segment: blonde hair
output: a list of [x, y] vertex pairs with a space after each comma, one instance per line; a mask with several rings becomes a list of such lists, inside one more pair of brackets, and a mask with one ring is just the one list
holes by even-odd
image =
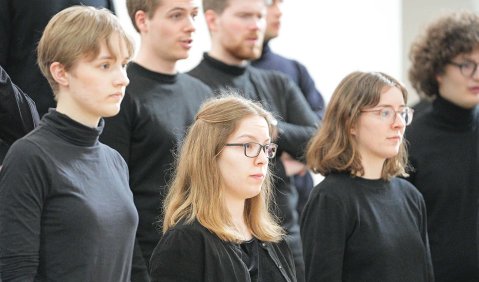
[[[327, 107], [322, 125], [310, 141], [306, 154], [307, 164], [315, 173], [319, 173], [325, 176], [334, 172], [348, 172], [352, 175], [364, 175], [364, 169], [362, 165], [355, 138], [351, 135], [351, 130], [357, 123], [362, 110], [366, 108], [373, 107], [379, 103], [381, 94], [386, 88], [395, 87], [401, 91], [405, 102], [407, 102], [407, 90], [400, 82], [385, 73], [377, 72], [353, 72], [345, 77], [336, 88]], [[399, 152], [395, 157], [387, 159], [384, 164], [381, 178], [387, 180], [394, 176], [401, 175], [406, 176], [407, 153], [404, 141], [400, 146]]]
[[133, 54], [134, 50], [134, 45], [132, 40], [126, 33], [121, 26], [117, 18], [107, 9], [98, 9], [87, 6], [74, 6], [63, 10], [56, 14], [48, 23], [39, 42], [37, 52], [37, 62], [41, 71], [48, 81], [53, 90], [55, 97], [58, 90], [58, 85], [50, 72], [50, 65], [55, 62], [60, 62], [68, 72], [77, 61], [77, 60], [83, 57], [94, 59], [100, 53], [101, 43], [105, 42], [111, 54], [116, 55], [112, 50], [110, 39], [113, 34], [118, 34], [126, 44], [130, 58]]
[[[164, 214], [163, 231], [165, 232], [183, 220], [190, 224], [196, 219], [199, 223], [225, 241], [239, 242], [243, 239], [236, 230], [223, 200], [223, 182], [218, 165], [218, 157], [228, 138], [235, 130], [241, 120], [250, 116], [257, 116], [264, 117], [268, 124], [271, 133], [273, 129], [271, 114], [262, 108], [259, 104], [234, 95], [230, 95], [219, 98], [215, 98], [204, 103], [197, 114], [195, 122], [190, 128], [185, 138], [177, 163], [174, 177], [164, 204]], [[270, 206], [272, 193], [271, 180], [271, 172], [268, 172], [260, 193], [256, 196], [245, 201], [244, 219], [253, 234], [258, 240], [277, 242], [282, 238], [283, 231], [270, 211]]]

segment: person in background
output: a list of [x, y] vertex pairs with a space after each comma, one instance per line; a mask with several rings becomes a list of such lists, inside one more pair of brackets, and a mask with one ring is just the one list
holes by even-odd
[[431, 22], [423, 32], [411, 45], [410, 55], [411, 65], [409, 72], [410, 83], [423, 98], [433, 99], [432, 105], [412, 123], [405, 137], [409, 143], [410, 159], [413, 169], [408, 180], [418, 188], [425, 200], [428, 216], [428, 229], [436, 281], [442, 282], [451, 281], [479, 281], [478, 209], [479, 189], [479, 74], [477, 70], [479, 61], [479, 14], [465, 11], [445, 14]]
[[[280, 32], [282, 16], [282, 6], [283, 0], [272, 0], [267, 10], [266, 23], [266, 28], [261, 56], [257, 59], [251, 62], [252, 66], [263, 69], [279, 71], [285, 74], [297, 84], [311, 108], [316, 114], [321, 121], [322, 119], [325, 105], [323, 97], [317, 89], [311, 76], [305, 66], [299, 62], [282, 56], [275, 53], [271, 50], [270, 41], [278, 36]], [[300, 216], [307, 201], [314, 184], [312, 176], [309, 174], [305, 164], [301, 162], [297, 161], [286, 153], [283, 153], [281, 157], [284, 165], [289, 175], [294, 177], [294, 184], [298, 192], [298, 197], [297, 211]]]
[[[301, 160], [304, 155], [304, 148], [320, 122], [293, 81], [284, 75], [276, 72], [261, 70], [250, 66], [248, 62], [260, 57], [265, 27], [265, 18], [268, 1], [262, 0], [203, 0], [203, 6], [205, 18], [211, 36], [211, 50], [204, 54], [203, 60], [193, 69], [188, 73], [207, 84], [215, 91], [225, 88], [235, 89], [245, 97], [252, 100], [261, 102], [263, 106], [277, 117], [279, 156], [285, 151], [296, 160]], [[274, 186], [274, 197], [277, 204], [276, 214], [280, 219], [280, 223], [287, 233], [286, 240], [290, 246], [294, 255], [298, 280], [303, 282], [304, 267], [299, 229], [299, 222], [297, 208], [298, 194], [290, 179], [280, 159], [276, 158], [274, 162], [274, 172], [276, 176]]]
[[13, 142], [22, 137], [35, 128], [39, 122], [39, 117], [34, 101], [17, 86], [12, 82], [9, 76], [0, 64], [0, 169], [4, 158], [9, 148]]
[[76, 5], [85, 5], [108, 8], [109, 10], [114, 11], [113, 0], [31, 0], [27, 1], [1, 0], [0, 5], [0, 64], [9, 75], [14, 83], [34, 100], [40, 117], [47, 113], [48, 109], [56, 106], [53, 92], [44, 76], [42, 74], [37, 64], [37, 57], [36, 48], [45, 27], [53, 15], [66, 8]]
[[171, 184], [165, 204], [165, 215], [163, 223], [164, 234], [153, 253], [150, 264], [152, 281], [226, 281], [230, 282], [259, 281], [296, 281], [295, 268], [291, 252], [283, 238], [284, 232], [270, 212], [271, 194], [271, 174], [268, 167], [270, 159], [274, 158], [277, 151], [277, 145], [272, 142], [274, 120], [271, 114], [263, 109], [259, 104], [237, 96], [225, 96], [205, 103], [198, 112], [194, 123], [189, 130], [178, 158], [175, 176]]
[[127, 0], [127, 7], [133, 25], [140, 34], [141, 43], [134, 61], [128, 64], [127, 72], [130, 80], [119, 114], [105, 120], [105, 128], [99, 140], [119, 151], [129, 166], [130, 183], [139, 215], [139, 226], [137, 232], [135, 253], [133, 264], [132, 281], [149, 281], [148, 272], [148, 264], [151, 254], [161, 235], [155, 223], [161, 215], [161, 208], [166, 192], [166, 187], [173, 169], [174, 155], [202, 102], [213, 95], [209, 88], [200, 81], [188, 75], [179, 73], [176, 67], [177, 61], [188, 58], [189, 51], [193, 43], [193, 34], [196, 30], [194, 21], [199, 11], [199, 0]]
[[43, 116], [39, 126], [26, 136], [16, 141], [7, 154], [0, 175], [0, 281], [130, 281], [130, 271], [138, 216], [128, 184], [128, 168], [120, 154], [97, 140], [104, 126], [103, 117], [113, 116], [118, 113], [128, 80], [125, 67], [133, 53], [133, 43], [123, 30], [117, 18], [106, 9], [98, 10], [92, 7], [74, 6], [61, 11], [51, 19], [45, 29], [38, 46], [38, 64], [50, 84], [57, 99], [57, 107]]
[[403, 139], [405, 128], [412, 120], [413, 110], [406, 106], [407, 92], [403, 85], [395, 79], [383, 73], [353, 72], [345, 77], [336, 88], [327, 107], [322, 126], [311, 141], [307, 151], [307, 164], [315, 172], [326, 176], [314, 189], [304, 210], [301, 225], [301, 232], [306, 270], [306, 281], [312, 282], [351, 281], [380, 281], [384, 282], [403, 281], [434, 281], [427, 232], [426, 207], [422, 196], [412, 184], [397, 176], [406, 176], [407, 153]]

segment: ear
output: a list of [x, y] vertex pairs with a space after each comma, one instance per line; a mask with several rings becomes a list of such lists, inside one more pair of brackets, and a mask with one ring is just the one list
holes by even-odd
[[436, 74], [435, 76], [436, 80], [438, 83], [439, 84], [443, 82], [443, 75], [441, 74]]
[[355, 126], [353, 126], [352, 128], [351, 126], [350, 133], [352, 136], [356, 136], [357, 132]]
[[147, 23], [148, 15], [142, 10], [140, 10], [135, 13], [135, 18], [134, 16], [135, 23], [140, 32], [140, 33], [149, 31], [148, 30], [148, 26]]
[[67, 87], [69, 85], [69, 81], [68, 77], [69, 75], [65, 68], [62, 64], [58, 62], [55, 62], [51, 64], [49, 69], [53, 78], [59, 85]]
[[205, 20], [209, 31], [212, 32], [217, 30], [218, 15], [215, 11], [211, 10], [206, 10], [204, 13]]

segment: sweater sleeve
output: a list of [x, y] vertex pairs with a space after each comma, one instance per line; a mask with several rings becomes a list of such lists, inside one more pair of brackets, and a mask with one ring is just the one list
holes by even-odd
[[431, 282], [435, 280], [434, 275], [432, 260], [428, 238], [427, 225], [427, 215], [426, 206], [423, 198], [421, 194], [418, 193], [418, 198], [420, 214], [419, 216], [420, 220], [420, 227], [419, 225], [422, 240], [424, 244], [424, 247], [426, 252], [426, 256], [425, 260], [427, 263], [427, 274], [428, 276], [426, 281], [431, 281]]
[[5, 158], [4, 166], [0, 171], [0, 254], [1, 278], [5, 281], [33, 281], [36, 274], [39, 262], [39, 255], [42, 211], [45, 204], [50, 183], [48, 169], [51, 165], [41, 157], [37, 147], [33, 144], [22, 139], [14, 144]]
[[4, 140], [6, 143], [11, 144], [18, 139], [22, 137], [32, 130], [39, 124], [39, 116], [36, 110], [35, 104], [32, 99], [13, 83], [4, 69], [0, 65], [0, 139]]
[[165, 233], [153, 252], [150, 261], [150, 274], [152, 282], [168, 282], [181, 281], [186, 282], [203, 281], [204, 273], [203, 262], [205, 251], [201, 234], [193, 231], [175, 229], [171, 229]]
[[348, 230], [348, 212], [343, 203], [336, 197], [320, 191], [316, 191], [309, 200], [304, 210], [301, 225], [301, 234], [303, 245], [303, 251], [305, 263], [305, 271], [306, 281], [315, 282], [331, 282], [342, 281], [342, 276], [343, 262]]
[[297, 86], [296, 86], [292, 80], [284, 80], [282, 82], [284, 91], [281, 95], [285, 96], [285, 104], [286, 110], [282, 119], [278, 123], [279, 135], [278, 144], [282, 150], [284, 150], [297, 159], [302, 159], [304, 156], [304, 151], [307, 144], [315, 132], [319, 123], [319, 119], [315, 115]]
[[297, 68], [299, 87], [311, 108], [319, 119], [322, 120], [325, 109], [325, 105], [324, 100], [321, 94], [315, 85], [314, 81], [305, 66], [295, 60], [295, 64]]

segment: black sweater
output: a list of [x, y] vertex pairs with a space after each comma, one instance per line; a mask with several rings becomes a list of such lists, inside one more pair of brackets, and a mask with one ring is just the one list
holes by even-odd
[[[242, 67], [228, 65], [205, 54], [199, 65], [188, 73], [201, 80], [212, 88], [216, 93], [219, 89], [230, 88], [237, 89], [247, 98], [261, 102], [264, 107], [275, 115], [278, 120], [279, 137], [277, 141], [280, 151], [285, 151], [297, 159], [303, 158], [305, 146], [314, 133], [319, 122], [299, 89], [293, 81], [278, 72], [261, 70], [250, 66]], [[294, 256], [298, 275], [298, 281], [302, 281], [304, 266], [302, 255], [302, 250], [299, 232], [299, 221], [296, 209], [298, 198], [297, 192], [287, 176], [278, 156], [273, 163], [276, 176], [275, 183], [274, 198], [279, 208], [277, 213], [282, 225], [288, 233], [287, 241], [290, 245]]]
[[428, 228], [436, 280], [440, 282], [447, 281], [479, 281], [478, 241], [479, 159], [479, 122], [478, 107], [470, 110], [461, 108], [439, 97], [433, 102], [433, 106], [412, 122], [406, 133], [406, 137], [410, 144], [409, 151], [411, 163], [415, 170], [411, 175], [410, 180], [419, 190], [425, 199], [428, 215]]
[[426, 213], [423, 199], [419, 192], [408, 181], [394, 177], [391, 181], [371, 180], [358, 177], [352, 177], [347, 173], [330, 174], [315, 187], [304, 210], [301, 225], [306, 271], [306, 280], [310, 282], [370, 281], [393, 282], [409, 282], [434, 281], [426, 228]]
[[96, 281], [129, 281], [135, 231], [138, 223], [138, 217], [128, 185], [128, 173], [126, 164], [117, 152], [97, 141], [103, 126], [103, 120], [98, 128], [90, 128], [76, 122], [64, 115], [52, 110], [41, 120], [39, 127], [13, 144], [5, 159], [3, 168], [0, 173], [0, 280], [7, 281]]
[[46, 79], [41, 73], [37, 63], [37, 52], [36, 48], [45, 27], [51, 18], [60, 11], [68, 7], [75, 5], [86, 5], [98, 7], [104, 7], [114, 11], [113, 0], [30, 0], [26, 1], [2, 0], [0, 3], [0, 64], [9, 74], [14, 82], [24, 91], [29, 94], [36, 104], [40, 117], [46, 113], [50, 107], [55, 107], [56, 104], [53, 98], [53, 92]]
[[[151, 258], [151, 273], [152, 281], [165, 282], [221, 282], [251, 282], [250, 274], [245, 259], [246, 254], [238, 244], [223, 241], [196, 221], [191, 224], [181, 223], [166, 232], [155, 249]], [[278, 243], [260, 242], [258, 249], [258, 281], [271, 282], [296, 282], [293, 259], [290, 250], [285, 242], [282, 241]]]
[[174, 155], [188, 127], [193, 122], [194, 117], [203, 101], [213, 96], [209, 88], [198, 80], [185, 74], [168, 75], [150, 71], [135, 63], [129, 63], [127, 71], [130, 80], [119, 114], [114, 117], [105, 119], [105, 128], [100, 140], [119, 151], [128, 164], [130, 175], [130, 184], [134, 197], [140, 220], [137, 234], [137, 238], [140, 248], [143, 258], [142, 262], [138, 261], [135, 255], [134, 270], [135, 274], [141, 267], [146, 274], [147, 264], [154, 248], [160, 238], [161, 223], [159, 223], [163, 201], [166, 194], [166, 187], [174, 170]]

